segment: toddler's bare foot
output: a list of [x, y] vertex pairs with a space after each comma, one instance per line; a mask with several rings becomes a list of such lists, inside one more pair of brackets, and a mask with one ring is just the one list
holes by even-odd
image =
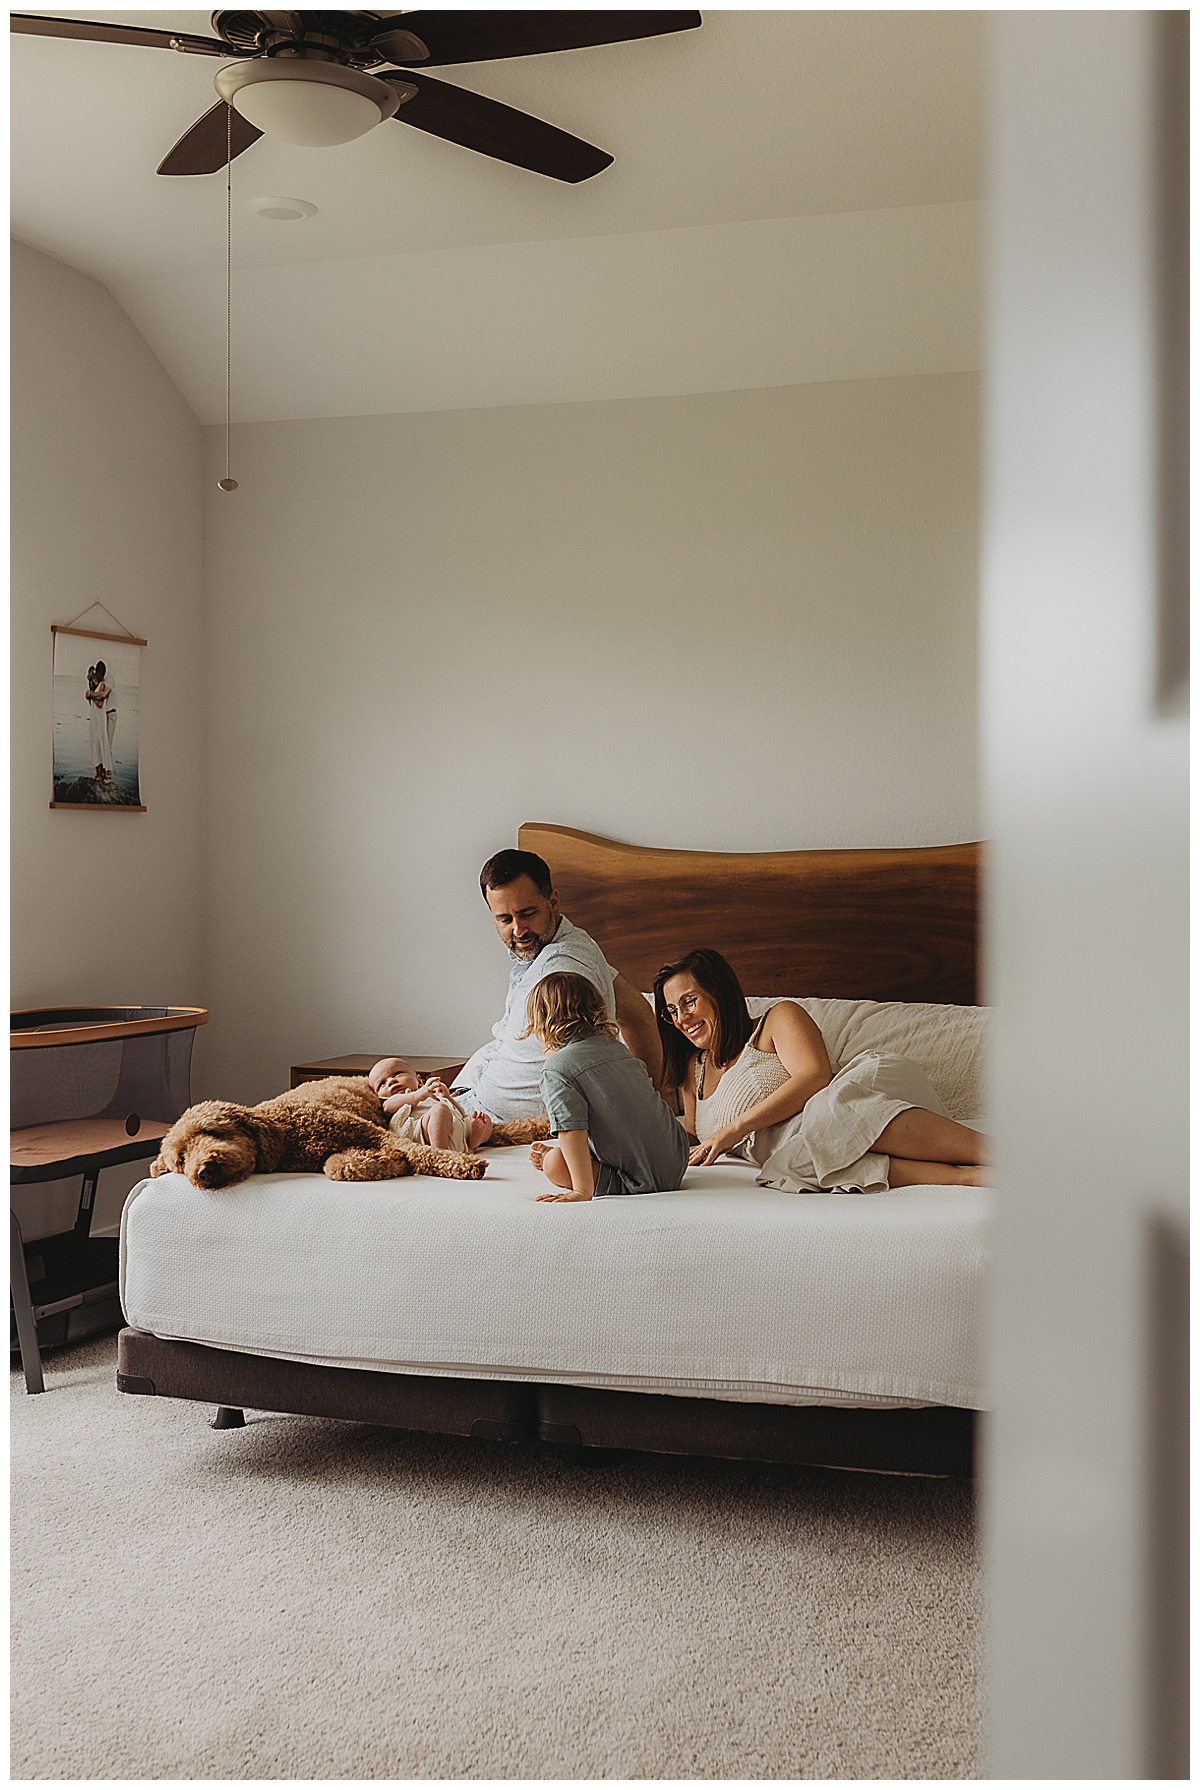
[[553, 1146], [549, 1140], [537, 1140], [530, 1145], [529, 1160], [534, 1167], [540, 1170], [543, 1166], [544, 1159]]
[[488, 1115], [477, 1110], [471, 1117], [468, 1138], [470, 1151], [475, 1151], [491, 1139], [494, 1124]]

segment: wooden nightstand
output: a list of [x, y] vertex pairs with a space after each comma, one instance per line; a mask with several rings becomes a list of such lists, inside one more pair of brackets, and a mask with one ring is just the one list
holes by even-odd
[[434, 1055], [414, 1055], [393, 1051], [380, 1051], [372, 1053], [358, 1053], [292, 1065], [290, 1086], [294, 1088], [307, 1081], [338, 1075], [365, 1076], [377, 1061], [388, 1055], [402, 1055], [423, 1080], [437, 1076], [449, 1085], [462, 1068], [467, 1058], [453, 1053]]

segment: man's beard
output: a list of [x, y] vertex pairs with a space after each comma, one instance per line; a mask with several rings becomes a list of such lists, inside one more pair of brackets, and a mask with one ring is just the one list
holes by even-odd
[[537, 946], [533, 951], [524, 952], [518, 951], [514, 945], [509, 947], [510, 954], [518, 963], [527, 964], [533, 962], [540, 953], [553, 941], [561, 924], [561, 915], [552, 925], [548, 933], [544, 936], [539, 936]]

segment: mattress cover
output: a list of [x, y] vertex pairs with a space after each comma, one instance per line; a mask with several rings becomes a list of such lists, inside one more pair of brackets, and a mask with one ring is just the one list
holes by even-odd
[[179, 1174], [141, 1181], [125, 1204], [121, 1233], [120, 1297], [129, 1323], [162, 1336], [288, 1359], [401, 1372], [571, 1383], [755, 1402], [881, 1406], [937, 1404], [984, 1409], [983, 1302], [991, 1195], [988, 1190], [939, 1186], [896, 1190], [874, 1195], [790, 1194], [754, 1186], [754, 1165], [730, 1162], [690, 1170], [679, 1192], [561, 1204], [537, 1203], [547, 1184], [521, 1147], [487, 1151], [488, 1175], [477, 1183], [416, 1177], [373, 1183], [339, 1184], [320, 1175], [264, 1174], [226, 1191], [198, 1190]]

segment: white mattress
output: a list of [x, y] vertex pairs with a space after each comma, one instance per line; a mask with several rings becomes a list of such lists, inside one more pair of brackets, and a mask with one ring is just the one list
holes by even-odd
[[488, 1176], [477, 1183], [414, 1177], [369, 1184], [337, 1184], [319, 1175], [265, 1175], [230, 1190], [203, 1192], [175, 1174], [139, 1183], [125, 1205], [121, 1237], [121, 1296], [128, 1323], [160, 1335], [283, 1358], [401, 1372], [573, 1383], [759, 1402], [880, 1406], [933, 1403], [984, 1409], [983, 1304], [990, 1194], [985, 1190], [929, 1186], [874, 1195], [787, 1194], [754, 1186], [754, 1167], [732, 1162], [690, 1171], [680, 1192], [570, 1204], [537, 1204], [546, 1184], [521, 1149], [490, 1150]]

